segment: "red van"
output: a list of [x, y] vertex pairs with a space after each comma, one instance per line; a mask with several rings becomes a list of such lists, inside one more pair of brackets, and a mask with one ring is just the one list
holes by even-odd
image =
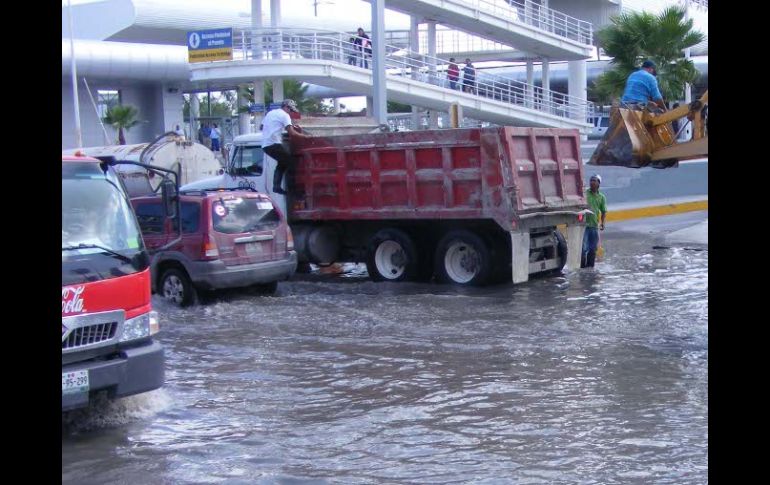
[[278, 281], [289, 279], [296, 270], [297, 260], [292, 232], [287, 223], [285, 216], [267, 195], [243, 189], [180, 191], [182, 233], [181, 242], [157, 251], [178, 235], [178, 229], [171, 220], [164, 217], [163, 200], [158, 196], [132, 198], [133, 204], [145, 243], [152, 256], [151, 265], [153, 291], [160, 294], [166, 299], [181, 306], [186, 306], [194, 303], [197, 291], [205, 291], [259, 285], [265, 292], [275, 292]]

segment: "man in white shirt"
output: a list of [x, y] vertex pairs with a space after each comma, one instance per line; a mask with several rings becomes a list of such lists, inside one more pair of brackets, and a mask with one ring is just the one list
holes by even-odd
[[220, 138], [221, 134], [217, 124], [214, 123], [210, 133], [211, 143], [211, 147], [212, 151], [217, 152], [220, 150]]
[[282, 134], [285, 127], [291, 138], [310, 138], [310, 136], [300, 132], [301, 128], [293, 125], [289, 113], [292, 112], [300, 112], [297, 108], [296, 102], [290, 99], [284, 99], [280, 109], [275, 109], [267, 113], [262, 122], [262, 135], [263, 151], [278, 162], [274, 174], [272, 192], [280, 194], [287, 194], [281, 187], [282, 180], [285, 173], [292, 165], [294, 160], [290, 153], [286, 150], [282, 144]]

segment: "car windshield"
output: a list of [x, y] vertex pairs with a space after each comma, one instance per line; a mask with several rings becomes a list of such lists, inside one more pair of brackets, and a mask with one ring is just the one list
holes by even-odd
[[221, 233], [234, 234], [276, 228], [280, 222], [280, 218], [273, 205], [269, 200], [249, 197], [236, 197], [238, 198], [218, 199], [212, 205], [212, 217], [214, 230]]
[[[87, 280], [85, 274], [88, 270], [103, 278], [112, 277], [142, 269], [143, 264], [133, 264], [130, 259], [144, 249], [142, 239], [132, 210], [119, 179], [112, 171], [104, 173], [96, 162], [64, 162], [62, 166], [62, 254], [63, 284], [70, 279], [65, 275], [80, 271]], [[67, 269], [68, 265], [75, 265], [75, 267]]]

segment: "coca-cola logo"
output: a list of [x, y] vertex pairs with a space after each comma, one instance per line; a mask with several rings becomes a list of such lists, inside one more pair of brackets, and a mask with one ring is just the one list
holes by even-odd
[[85, 286], [80, 286], [74, 287], [66, 287], [62, 288], [62, 314], [77, 313], [85, 311], [84, 306], [84, 301], [81, 295], [85, 289]]

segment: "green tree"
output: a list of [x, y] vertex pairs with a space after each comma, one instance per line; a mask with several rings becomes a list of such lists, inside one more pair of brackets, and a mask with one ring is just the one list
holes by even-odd
[[[230, 117], [235, 113], [235, 103], [227, 93], [223, 92], [219, 97], [214, 97], [212, 94], [211, 109], [211, 116]], [[201, 96], [199, 107], [199, 116], [208, 116], [209, 110], [209, 103], [208, 96]], [[183, 116], [189, 119], [190, 107], [189, 97], [185, 95], [185, 99], [183, 109]]]
[[392, 101], [387, 101], [387, 113], [411, 113], [411, 106], [407, 104], [400, 103]]
[[625, 13], [611, 19], [613, 24], [598, 32], [597, 36], [607, 55], [611, 57], [611, 69], [601, 75], [595, 81], [591, 93], [601, 102], [609, 102], [622, 95], [628, 76], [639, 68], [644, 60], [649, 59], [655, 62], [659, 87], [665, 100], [682, 99], [684, 95], [685, 84], [694, 82], [699, 74], [693, 62], [684, 58], [683, 49], [694, 46], [705, 39], [704, 33], [693, 31], [693, 19], [685, 21], [685, 9], [679, 6], [673, 6], [665, 9], [658, 15], [642, 12]]
[[108, 124], [118, 131], [118, 142], [121, 146], [126, 144], [124, 131], [126, 131], [141, 122], [137, 119], [138, 113], [138, 109], [130, 105], [117, 105], [108, 109], [103, 119], [104, 123]]
[[[306, 95], [308, 86], [298, 81], [290, 79], [285, 79], [283, 83], [285, 99], [292, 99], [296, 102], [301, 113], [306, 114], [327, 114], [331, 112], [332, 108], [324, 103], [319, 99], [311, 98]], [[263, 102], [266, 107], [273, 103], [272, 88], [272, 81], [265, 81], [265, 94]], [[242, 88], [240, 92], [244, 94], [249, 103], [254, 103], [254, 92], [253, 87]], [[237, 111], [241, 113], [249, 111], [247, 107], [242, 107]]]

